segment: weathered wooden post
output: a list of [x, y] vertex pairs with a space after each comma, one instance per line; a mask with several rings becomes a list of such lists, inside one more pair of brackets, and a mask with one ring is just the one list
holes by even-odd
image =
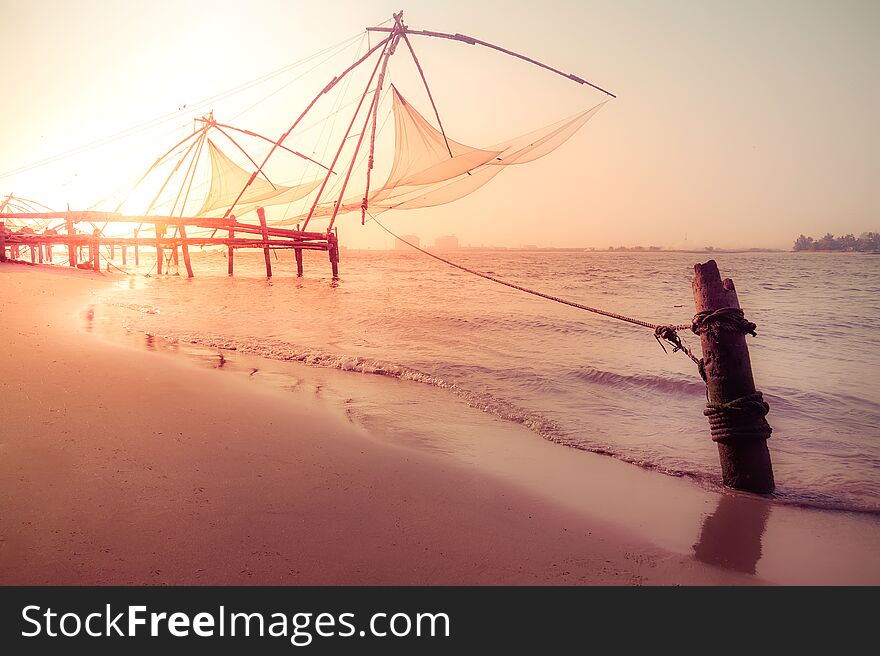
[[294, 249], [297, 272], [297, 277], [303, 277], [304, 274], [302, 248], [296, 248]]
[[163, 271], [163, 267], [164, 253], [161, 241], [164, 235], [165, 229], [165, 225], [157, 223], [155, 225], [156, 240], [157, 275], [162, 275]]
[[96, 228], [94, 231], [92, 236], [89, 241], [89, 254], [91, 259], [92, 269], [96, 271], [100, 271], [99, 250], [99, 242], [100, 230]]
[[138, 238], [139, 228], [134, 229], [134, 248], [135, 266], [139, 266], [139, 245]]
[[120, 247], [122, 264], [125, 265], [127, 264], [127, 244], [122, 244]]
[[181, 249], [183, 254], [184, 262], [188, 277], [190, 278], [194, 277], [194, 275], [191, 263], [187, 237], [185, 226], [182, 224], [180, 225]]
[[73, 220], [66, 216], [67, 241], [69, 264], [72, 268], [77, 266], [77, 259], [76, 246], [74, 243], [74, 237], [75, 233]]
[[328, 242], [328, 252], [331, 265], [333, 279], [338, 279], [338, 264], [339, 260], [338, 247], [338, 240], [337, 235], [330, 231], [327, 238]]
[[[303, 277], [304, 272], [303, 267], [303, 257], [301, 248], [295, 248], [294, 251], [297, 270], [297, 277]], [[296, 230], [300, 232], [300, 224], [296, 224]], [[294, 238], [295, 243], [303, 240], [300, 238]]]
[[270, 255], [270, 251], [268, 243], [268, 230], [264, 208], [258, 206], [257, 212], [262, 232], [264, 254], [267, 278], [272, 278], [272, 272]]
[[0, 263], [7, 261], [6, 250], [6, 230], [4, 221], [0, 221]]
[[770, 456], [767, 444], [771, 429], [765, 418], [769, 407], [755, 387], [745, 335], [754, 333], [755, 325], [745, 320], [732, 279], [722, 280], [716, 262], [711, 260], [694, 266], [693, 292], [697, 314], [694, 320], [694, 332], [700, 336], [703, 358], [703, 367], [707, 388], [707, 407], [704, 413], [709, 421], [712, 438], [718, 445], [723, 483], [728, 487], [763, 494], [773, 492], [775, 485]]
[[[233, 276], [234, 270], [234, 250], [233, 241], [235, 234], [234, 230], [231, 226], [228, 231], [228, 276]], [[232, 222], [234, 223], [236, 217], [232, 216]]]

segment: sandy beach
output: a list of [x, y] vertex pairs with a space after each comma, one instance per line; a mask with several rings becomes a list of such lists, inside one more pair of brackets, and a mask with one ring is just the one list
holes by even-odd
[[[745, 495], [728, 495], [607, 458], [544, 442], [519, 426], [498, 421], [467, 459], [396, 444], [350, 421], [332, 404], [259, 384], [237, 373], [198, 367], [185, 358], [135, 348], [90, 334], [89, 307], [95, 292], [114, 283], [113, 275], [57, 268], [0, 264], [2, 359], [0, 385], [0, 584], [656, 584], [879, 583], [880, 571], [874, 551], [879, 532], [875, 518], [786, 507]], [[372, 382], [351, 376], [352, 384], [368, 385]]]

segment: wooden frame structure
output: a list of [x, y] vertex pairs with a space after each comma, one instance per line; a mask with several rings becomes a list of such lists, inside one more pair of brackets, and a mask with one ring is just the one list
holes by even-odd
[[[486, 47], [519, 59], [580, 84], [589, 86], [612, 98], [614, 94], [576, 75], [567, 73], [519, 53], [466, 35], [411, 29], [403, 22], [403, 11], [393, 14], [391, 27], [366, 27], [367, 32], [384, 34], [383, 38], [343, 71], [332, 78], [277, 140], [216, 121], [212, 112], [195, 121], [201, 125], [161, 156], [138, 182], [135, 187], [180, 147], [190, 143], [143, 216], [127, 216], [114, 212], [4, 212], [6, 205], [0, 205], [0, 259], [5, 259], [7, 245], [17, 251], [21, 245], [31, 247], [31, 260], [42, 262], [45, 248], [51, 261], [53, 245], [67, 246], [70, 266], [82, 266], [78, 253], [84, 244], [90, 249], [85, 268], [100, 269], [100, 249], [121, 247], [124, 264], [128, 246], [134, 246], [136, 264], [139, 259], [139, 245], [156, 248], [158, 274], [163, 272], [164, 251], [170, 249], [176, 262], [181, 251], [188, 276], [194, 276], [188, 251], [190, 246], [227, 246], [228, 274], [233, 275], [235, 248], [263, 248], [267, 278], [272, 276], [270, 249], [294, 249], [298, 276], [303, 275], [302, 250], [327, 251], [334, 279], [338, 274], [339, 251], [337, 231], [333, 230], [361, 148], [368, 148], [365, 191], [360, 206], [362, 224], [368, 211], [377, 132], [378, 109], [389, 61], [402, 41], [419, 73], [450, 157], [453, 153], [423, 69], [408, 35], [433, 37]], [[269, 159], [280, 149], [320, 166], [327, 171], [309, 210], [295, 230], [268, 225], [263, 207], [256, 207], [259, 225], [238, 222], [233, 213], [259, 175], [272, 185], [264, 170]], [[331, 164], [327, 166], [283, 144], [319, 100], [347, 76], [378, 51], [378, 57]], [[255, 169], [235, 199], [228, 205], [222, 218], [209, 218], [184, 215], [195, 175], [195, 169], [210, 129], [220, 132], [244, 154]], [[320, 204], [348, 139], [358, 136], [325, 232], [305, 231]], [[191, 158], [169, 216], [150, 215], [160, 196], [186, 159]], [[52, 229], [37, 235], [29, 229], [12, 232], [2, 227], [5, 219], [63, 220], [67, 230], [63, 235]], [[272, 144], [261, 163], [257, 162], [229, 132], [258, 138]], [[132, 237], [106, 237], [95, 223], [120, 222], [137, 224]], [[210, 237], [188, 236], [187, 228], [214, 229]], [[356, 135], [352, 132], [363, 107], [366, 107], [362, 129]], [[92, 223], [93, 233], [77, 232], [76, 223]], [[152, 225], [155, 237], [140, 237], [142, 225]], [[174, 227], [174, 235], [165, 235], [168, 227]], [[226, 231], [227, 237], [216, 237], [217, 231]]]
[[[234, 275], [234, 250], [244, 248], [262, 249], [266, 256], [266, 277], [273, 276], [269, 254], [273, 249], [294, 249], [298, 276], [303, 276], [302, 250], [327, 251], [334, 277], [338, 276], [338, 243], [336, 233], [311, 232], [270, 226], [266, 224], [264, 212], [259, 208], [260, 225], [238, 222], [235, 217], [220, 218], [156, 216], [128, 216], [107, 212], [0, 213], [0, 261], [7, 261], [6, 249], [10, 248], [12, 259], [17, 259], [19, 247], [30, 248], [32, 262], [53, 261], [53, 246], [66, 246], [69, 266], [100, 270], [100, 248], [113, 250], [120, 247], [123, 264], [127, 263], [127, 248], [134, 247], [135, 263], [139, 263], [139, 246], [155, 247], [157, 255], [157, 274], [163, 274], [164, 250], [171, 250], [176, 262], [181, 252], [189, 278], [194, 276], [188, 251], [191, 246], [226, 246], [228, 250], [228, 274]], [[92, 233], [77, 231], [76, 225], [80, 223], [127, 223], [152, 225], [155, 237], [123, 237], [103, 236], [96, 227]], [[65, 226], [64, 232], [49, 230], [38, 233], [31, 231], [12, 231], [5, 227], [5, 219], [22, 220], [62, 220]], [[227, 232], [227, 237], [187, 236], [186, 226]], [[165, 235], [169, 227], [179, 228], [175, 236]], [[85, 246], [89, 255], [83, 259], [80, 254]]]

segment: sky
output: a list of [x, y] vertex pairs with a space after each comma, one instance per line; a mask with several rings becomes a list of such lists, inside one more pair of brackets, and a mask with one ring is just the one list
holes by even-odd
[[[876, 120], [880, 98], [880, 1], [789, 0], [725, 2], [718, 0], [521, 1], [361, 0], [286, 1], [80, 0], [0, 0], [0, 46], [4, 91], [0, 109], [0, 194], [14, 193], [57, 208], [86, 209], [138, 177], [193, 126], [192, 119], [213, 109], [218, 118], [277, 138], [323, 86], [364, 48], [363, 27], [380, 23], [402, 8], [410, 28], [464, 33], [512, 49], [592, 81], [616, 94], [573, 138], [546, 157], [531, 164], [510, 167], [472, 196], [442, 207], [385, 213], [381, 220], [396, 232], [416, 234], [427, 244], [439, 235], [454, 234], [467, 245], [590, 247], [653, 245], [676, 248], [789, 247], [798, 234], [853, 233], [880, 229], [880, 132]], [[553, 122], [604, 100], [600, 93], [493, 51], [453, 42], [412, 37], [448, 133], [455, 140], [482, 148]], [[411, 64], [398, 54], [391, 60], [390, 79], [423, 115], [432, 112]], [[387, 234], [351, 214], [339, 221], [343, 245], [376, 248], [389, 245]], [[332, 157], [333, 149], [319, 146], [317, 136], [336, 134], [346, 120], [328, 120], [300, 138], [303, 151]], [[31, 169], [31, 164], [146, 123], [142, 128], [99, 147]], [[354, 79], [315, 113], [321, 119], [360, 94], [362, 80]], [[377, 176], [390, 165], [390, 128], [377, 145]], [[273, 159], [274, 171], [286, 181], [303, 178], [292, 163]], [[336, 44], [338, 49], [264, 80], [259, 78]], [[237, 92], [202, 104], [198, 102], [255, 81]]]

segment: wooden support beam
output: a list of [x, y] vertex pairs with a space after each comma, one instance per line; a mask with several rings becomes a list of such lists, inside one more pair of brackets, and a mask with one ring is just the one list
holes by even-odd
[[272, 278], [272, 273], [269, 243], [269, 238], [264, 208], [258, 206], [257, 212], [261, 227], [264, 245], [264, 254], [267, 278]]
[[295, 256], [297, 271], [297, 277], [303, 277], [304, 273], [303, 264], [303, 259], [302, 248], [295, 248]]
[[68, 256], [69, 262], [69, 266], [73, 267], [77, 267], [77, 256], [73, 238], [75, 233], [74, 228], [74, 222], [69, 217], [65, 217], [66, 219]]
[[718, 446], [723, 482], [728, 487], [758, 493], [769, 493], [774, 490], [775, 484], [767, 441], [771, 430], [765, 418], [768, 408], [754, 384], [748, 347], [744, 336], [755, 327], [743, 319], [735, 287], [731, 279], [722, 280], [716, 262], [711, 260], [694, 266], [693, 291], [697, 313], [695, 329], [700, 335], [708, 401], [705, 413], [709, 420], [713, 439]]
[[339, 259], [337, 235], [331, 232], [328, 235], [328, 253], [331, 265], [332, 275], [333, 279], [338, 279], [338, 265]]
[[135, 266], [139, 266], [139, 246], [138, 237], [139, 229], [134, 229], [134, 248]]
[[91, 264], [91, 268], [96, 271], [100, 271], [99, 240], [100, 231], [97, 228], [89, 242], [89, 252]]
[[163, 271], [163, 267], [164, 251], [162, 247], [161, 238], [164, 236], [165, 228], [164, 224], [155, 223], [156, 243], [157, 269], [157, 275], [162, 275]]
[[6, 250], [6, 230], [4, 221], [0, 221], [0, 263], [7, 261]]
[[227, 246], [228, 250], [227, 254], [228, 260], [228, 276], [233, 276], [234, 272], [234, 247], [232, 244], [232, 242], [235, 237], [235, 232], [233, 228], [228, 229], [228, 244]]
[[127, 247], [126, 245], [122, 245], [120, 249], [121, 251], [121, 256], [122, 264], [125, 265], [127, 264]]
[[186, 228], [182, 223], [179, 227], [181, 239], [181, 248], [183, 255], [185, 267], [189, 278], [193, 278], [194, 276], [191, 263], [186, 232]]

